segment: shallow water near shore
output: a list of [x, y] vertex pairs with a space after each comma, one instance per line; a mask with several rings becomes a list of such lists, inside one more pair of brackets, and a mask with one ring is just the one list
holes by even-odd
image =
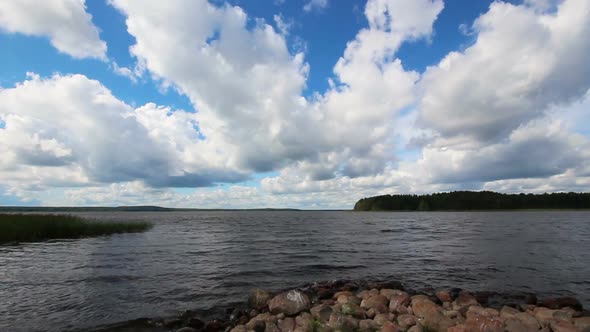
[[146, 233], [8, 246], [0, 247], [0, 331], [59, 331], [84, 329], [144, 317], [175, 316], [188, 309], [209, 310], [214, 313], [245, 299], [251, 289], [257, 287], [274, 290], [297, 286], [308, 282], [341, 278], [388, 278], [400, 281], [413, 289], [447, 287], [504, 292], [534, 292], [542, 296], [575, 295], [587, 308], [590, 304], [590, 211], [456, 212], [397, 213], [284, 211], [223, 211], [219, 212], [77, 213], [83, 216], [105, 220], [141, 220], [153, 222], [155, 227]]

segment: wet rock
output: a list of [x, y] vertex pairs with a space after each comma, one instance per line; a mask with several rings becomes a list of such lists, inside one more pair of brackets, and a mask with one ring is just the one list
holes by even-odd
[[401, 290], [393, 289], [381, 289], [380, 292], [380, 294], [384, 296], [389, 300], [394, 296], [399, 294], [403, 292]]
[[538, 327], [537, 329], [532, 329], [525, 324], [521, 321], [513, 317], [512, 317], [505, 319], [504, 323], [505, 329], [506, 332], [534, 332], [538, 331]]
[[302, 311], [309, 310], [311, 306], [311, 302], [309, 298], [305, 293], [295, 290], [291, 290], [291, 291], [277, 295], [270, 301], [269, 306], [270, 311], [274, 314], [283, 313], [288, 316], [292, 316], [296, 315]]
[[189, 327], [184, 327], [175, 331], [178, 332], [197, 332], [197, 330], [193, 328]]
[[333, 295], [334, 300], [335, 299], [336, 299], [341, 296], [343, 295], [346, 296], [353, 296], [353, 293], [350, 291], [339, 291], [337, 292]]
[[443, 315], [445, 316], [453, 319], [454, 318], [460, 317], [461, 315], [458, 311], [454, 310], [450, 310], [446, 311], [443, 311]]
[[479, 317], [489, 317], [490, 315], [486, 312], [485, 308], [478, 306], [470, 306], [467, 311], [465, 315], [466, 319], [471, 319]]
[[421, 326], [419, 325], [414, 325], [414, 326], [410, 328], [407, 332], [423, 332], [423, 330]]
[[514, 318], [515, 315], [519, 313], [520, 312], [516, 309], [511, 307], [505, 306], [503, 306], [500, 312], [500, 317], [504, 319], [513, 318]]
[[543, 326], [548, 326], [553, 318], [553, 316], [554, 310], [549, 309], [542, 307], [538, 307], [534, 312], [535, 317], [539, 323]]
[[294, 319], [290, 317], [286, 317], [286, 318], [278, 320], [277, 326], [281, 332], [292, 332], [296, 329], [296, 324], [295, 319]]
[[503, 324], [502, 320], [498, 317], [488, 317], [478, 316], [478, 317], [467, 319], [464, 325], [466, 331], [489, 332], [504, 332]]
[[423, 298], [416, 298], [412, 300], [412, 310], [415, 316], [422, 319], [421, 321], [421, 325], [430, 329], [437, 331], [444, 331], [448, 328], [455, 325], [453, 321], [442, 313], [442, 309], [429, 299]]
[[536, 305], [538, 301], [537, 296], [534, 294], [526, 294], [524, 299], [524, 303], [527, 304], [532, 305]]
[[267, 292], [261, 289], [254, 289], [250, 294], [248, 298], [248, 303], [250, 307], [250, 308], [257, 309], [266, 306], [268, 301], [270, 298], [270, 294]]
[[411, 301], [412, 303], [416, 301], [421, 301], [425, 300], [432, 301], [430, 297], [427, 296], [422, 294], [418, 294], [418, 295], [411, 296]]
[[177, 328], [181, 326], [183, 324], [183, 320], [175, 318], [176, 319], [168, 319], [164, 320], [163, 325], [168, 328]]
[[342, 304], [346, 304], [350, 303], [358, 305], [362, 302], [361, 301], [358, 297], [350, 295], [340, 295], [339, 297], [338, 295], [336, 302]]
[[332, 308], [326, 305], [320, 304], [322, 305], [318, 305], [311, 308], [310, 311], [312, 317], [321, 321], [327, 321], [332, 313], [333, 312]]
[[534, 311], [537, 307], [534, 305], [525, 304], [521, 304], [517, 307], [519, 307], [521, 311], [526, 312], [534, 312]]
[[207, 332], [218, 332], [223, 330], [224, 328], [223, 322], [222, 322], [218, 320], [214, 320], [207, 322], [207, 323], [204, 327], [204, 331]]
[[298, 330], [302, 332], [311, 332], [312, 330], [312, 318], [310, 314], [308, 313], [303, 313], [301, 314], [295, 318], [296, 331]]
[[281, 331], [278, 327], [276, 323], [272, 322], [266, 322], [264, 332], [281, 332]]
[[187, 326], [192, 328], [199, 329], [203, 328], [205, 325], [205, 324], [201, 319], [194, 317], [193, 317], [188, 320]]
[[532, 330], [536, 331], [540, 329], [540, 324], [535, 317], [528, 313], [522, 312], [520, 312], [516, 314], [515, 313], [514, 318], [515, 318], [521, 322], [526, 326], [528, 330]]
[[377, 312], [373, 309], [370, 309], [365, 312], [366, 317], [372, 319], [376, 316]]
[[388, 322], [384, 323], [379, 331], [382, 332], [400, 332], [400, 327], [396, 324], [391, 322]]
[[364, 290], [356, 294], [356, 296], [360, 299], [363, 300], [367, 299], [375, 294], [371, 294], [369, 290]]
[[452, 302], [452, 298], [450, 292], [449, 292], [445, 290], [440, 290], [435, 293], [435, 294], [438, 299], [442, 302]]
[[384, 296], [379, 294], [370, 297], [366, 299], [361, 302], [361, 307], [365, 309], [374, 309], [376, 313], [384, 313], [388, 312], [388, 308], [389, 300]]
[[377, 314], [373, 319], [377, 324], [381, 326], [382, 325], [386, 322], [391, 320], [390, 319], [389, 314]]
[[475, 297], [469, 293], [467, 292], [461, 292], [457, 298], [453, 301], [453, 308], [460, 311], [471, 306], [478, 305], [480, 305], [479, 304]]
[[379, 329], [379, 325], [373, 320], [369, 319], [359, 320], [359, 331], [362, 332], [373, 332]]
[[447, 329], [447, 332], [470, 332], [468, 331], [467, 331], [465, 326], [464, 324], [460, 324], [455, 326], [454, 326]]
[[555, 298], [546, 299], [541, 302], [540, 306], [550, 309], [560, 309], [566, 307], [570, 307], [578, 311], [583, 311], [583, 306], [577, 299], [573, 297], [559, 297]]
[[571, 311], [563, 310], [557, 310], [553, 312], [553, 319], [559, 321], [573, 322], [573, 315]]
[[340, 311], [342, 314], [352, 316], [356, 318], [363, 319], [366, 317], [365, 312], [365, 310], [359, 306], [360, 305], [349, 303], [347, 303], [342, 305]]
[[402, 330], [406, 330], [412, 326], [416, 325], [417, 320], [415, 316], [407, 314], [403, 314], [399, 316], [398, 315], [397, 320], [398, 324]]
[[238, 325], [233, 328], [232, 328], [230, 332], [246, 332], [248, 331], [245, 325]]
[[334, 292], [332, 289], [328, 288], [319, 288], [316, 292], [317, 297], [319, 300], [323, 300], [332, 298], [334, 294]]
[[256, 317], [252, 319], [245, 325], [248, 331], [263, 332], [265, 329], [265, 321]]
[[339, 313], [334, 313], [329, 317], [328, 325], [332, 328], [338, 331], [345, 332], [354, 332], [359, 326], [359, 321], [351, 317], [346, 316]]
[[404, 292], [401, 292], [397, 294], [392, 296], [389, 303], [389, 310], [392, 312], [399, 312], [401, 313], [400, 307], [405, 307], [409, 305], [410, 303], [411, 298], [410, 298], [409, 294], [408, 294]]
[[553, 332], [576, 332], [579, 330], [572, 323], [565, 321], [552, 321], [550, 324], [551, 328]]
[[574, 325], [579, 329], [585, 332], [587, 331], [590, 332], [590, 315], [589, 317], [585, 317], [575, 318], [574, 321]]

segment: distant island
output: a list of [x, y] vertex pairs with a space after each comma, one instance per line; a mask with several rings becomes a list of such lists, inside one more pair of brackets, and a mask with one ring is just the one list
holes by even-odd
[[243, 209], [209, 209], [187, 208], [171, 208], [156, 206], [146, 205], [144, 206], [118, 206], [114, 207], [104, 206], [85, 206], [73, 207], [63, 206], [59, 207], [39, 206], [0, 206], [0, 213], [60, 213], [65, 212], [70, 213], [93, 212], [175, 212], [198, 211], [298, 211], [298, 209], [282, 208], [277, 209], [273, 208]]
[[506, 194], [489, 191], [456, 191], [445, 193], [437, 193], [426, 195], [384, 195], [360, 199], [354, 206], [354, 211], [442, 211], [489, 210], [545, 209], [590, 209], [590, 193], [572, 193], [518, 194]]

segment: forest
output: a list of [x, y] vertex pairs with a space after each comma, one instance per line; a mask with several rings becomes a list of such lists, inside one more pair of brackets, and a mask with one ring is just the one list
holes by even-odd
[[533, 194], [507, 194], [488, 191], [455, 191], [444, 193], [436, 193], [425, 195], [404, 194], [400, 195], [384, 195], [360, 199], [354, 206], [354, 211], [454, 211], [477, 210], [504, 210], [527, 209], [590, 209], [590, 193], [555, 193]]

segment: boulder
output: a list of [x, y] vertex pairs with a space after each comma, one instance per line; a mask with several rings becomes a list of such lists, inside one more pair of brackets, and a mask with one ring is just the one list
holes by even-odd
[[394, 289], [381, 289], [380, 292], [380, 294], [384, 296], [389, 300], [394, 296], [404, 292]]
[[365, 309], [371, 309], [375, 310], [376, 313], [384, 313], [388, 312], [388, 308], [389, 300], [384, 296], [380, 294], [369, 297], [361, 302], [361, 307]]
[[421, 325], [435, 331], [446, 331], [446, 329], [457, 324], [453, 322], [453, 320], [443, 314], [442, 309], [429, 299], [420, 298], [412, 299], [412, 311], [416, 317], [421, 318]]
[[474, 305], [479, 305], [479, 304], [474, 296], [469, 293], [465, 292], [461, 292], [457, 298], [453, 301], [453, 308], [460, 311], [465, 308], [467, 308]]
[[359, 326], [359, 321], [351, 317], [343, 315], [339, 313], [334, 313], [329, 317], [328, 325], [332, 328], [337, 331], [344, 332], [353, 332], [357, 330]]
[[575, 325], [571, 323], [566, 321], [552, 321], [550, 324], [551, 328], [553, 332], [578, 332], [578, 330]]
[[279, 294], [272, 299], [269, 304], [269, 310], [274, 314], [283, 313], [288, 316], [294, 316], [303, 311], [309, 310], [311, 306], [311, 302], [308, 296], [304, 293], [297, 290], [291, 290], [291, 291]]
[[468, 332], [464, 324], [458, 324], [460, 325], [453, 326], [449, 328], [448, 328], [446, 332]]
[[540, 307], [535, 309], [534, 313], [535, 317], [539, 323], [543, 326], [548, 326], [553, 318], [553, 316], [554, 310], [549, 309], [542, 307]]
[[416, 325], [417, 320], [415, 316], [407, 314], [403, 314], [399, 316], [398, 315], [397, 320], [398, 324], [402, 330], [406, 330], [412, 326]]
[[296, 329], [296, 324], [295, 319], [294, 319], [290, 317], [286, 317], [286, 318], [278, 320], [277, 325], [278, 327], [281, 332], [292, 332]]
[[583, 306], [577, 299], [573, 297], [559, 297], [557, 298], [552, 298], [543, 300], [540, 305], [541, 307], [545, 307], [549, 309], [560, 309], [566, 307], [570, 307], [578, 311], [583, 311]]
[[312, 317], [309, 313], [305, 312], [295, 318], [296, 331], [298, 330], [301, 332], [311, 332], [312, 330]]
[[204, 331], [207, 332], [218, 332], [223, 330], [224, 328], [224, 323], [218, 320], [213, 320], [208, 322], [207, 323], [204, 327]]
[[193, 317], [189, 319], [187, 323], [187, 326], [198, 330], [198, 329], [202, 329], [205, 325], [205, 324], [201, 319], [194, 317]]
[[396, 324], [391, 322], [387, 322], [381, 326], [380, 332], [400, 332], [400, 327]]
[[411, 327], [407, 332], [423, 332], [423, 330], [421, 326], [419, 325], [415, 325]]
[[359, 331], [362, 332], [373, 332], [379, 329], [379, 325], [373, 320], [369, 319], [359, 320]]
[[590, 317], [582, 317], [578, 318], [575, 318], [574, 321], [574, 325], [579, 329], [582, 331], [587, 332], [585, 331], [590, 331]]
[[435, 296], [442, 302], [452, 302], [452, 298], [451, 293], [445, 290], [438, 290], [440, 291], [436, 291]]
[[352, 316], [356, 318], [363, 319], [366, 317], [365, 312], [365, 310], [359, 306], [360, 305], [349, 303], [347, 303], [342, 305], [340, 311], [342, 314]]
[[314, 306], [310, 309], [310, 313], [313, 318], [322, 321], [327, 321], [332, 313], [333, 311], [331, 307], [327, 305], [322, 304]]
[[528, 330], [532, 330], [536, 331], [540, 329], [540, 325], [536, 318], [530, 314], [525, 312], [520, 312], [516, 314], [515, 313], [514, 318], [515, 318], [521, 322], [526, 326]]
[[333, 298], [336, 299], [340, 296], [343, 295], [347, 296], [351, 296], [354, 294], [350, 291], [339, 291], [335, 293], [334, 292]]
[[196, 332], [199, 331], [195, 329], [190, 327], [184, 327], [175, 331], [178, 332]]
[[276, 323], [272, 322], [266, 322], [265, 324], [265, 328], [264, 332], [281, 332], [281, 331], [278, 327]]
[[392, 312], [401, 312], [400, 309], [401, 307], [405, 307], [409, 305], [410, 303], [411, 298], [410, 298], [409, 294], [408, 294], [404, 292], [401, 292], [392, 296], [390, 299], [389, 306], [389, 310]]
[[372, 319], [380, 326], [381, 326], [386, 322], [390, 321], [390, 319], [389, 314], [378, 314]]
[[503, 306], [500, 312], [500, 317], [504, 319], [512, 318], [516, 317], [514, 316], [520, 312], [516, 309], [511, 307], [505, 306]]
[[352, 295], [339, 295], [336, 300], [337, 303], [343, 304], [352, 303], [356, 304], [360, 304], [361, 300], [357, 297]]
[[251, 308], [256, 309], [261, 308], [267, 305], [267, 303], [270, 298], [270, 294], [267, 292], [261, 289], [254, 289], [250, 294], [248, 298], [248, 303], [250, 307]]
[[471, 332], [471, 331], [476, 332], [504, 332], [503, 321], [498, 317], [487, 317], [480, 316], [465, 320], [465, 330]]
[[248, 331], [245, 325], [238, 325], [236, 326], [229, 331], [231, 332], [246, 332]]

